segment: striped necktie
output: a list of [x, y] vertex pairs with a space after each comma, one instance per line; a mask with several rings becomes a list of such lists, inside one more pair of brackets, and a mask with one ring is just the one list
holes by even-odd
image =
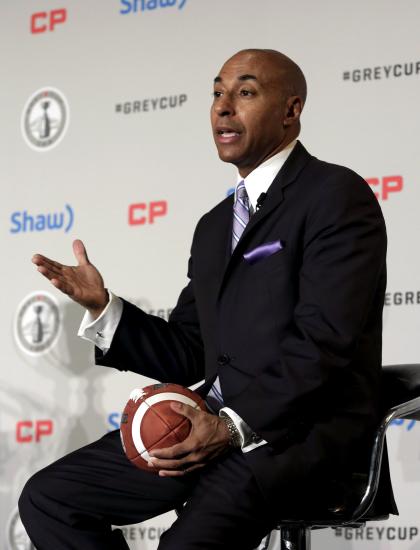
[[[249, 200], [243, 179], [237, 186], [236, 191], [236, 198], [233, 209], [232, 243], [232, 254], [250, 218]], [[214, 382], [208, 394], [206, 401], [210, 408], [216, 413], [223, 405], [223, 399], [219, 377], [217, 377]]]
[[237, 186], [236, 191], [236, 198], [233, 209], [232, 245], [232, 252], [233, 252], [244, 230], [250, 219], [249, 200], [243, 179]]

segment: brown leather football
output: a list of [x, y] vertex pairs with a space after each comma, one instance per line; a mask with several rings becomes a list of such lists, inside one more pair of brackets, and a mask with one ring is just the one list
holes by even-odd
[[157, 472], [157, 470], [148, 466], [149, 453], [152, 449], [169, 447], [183, 441], [190, 434], [191, 422], [185, 417], [171, 409], [170, 402], [177, 401], [189, 405], [197, 409], [206, 410], [205, 402], [196, 392], [177, 384], [166, 383], [152, 385], [142, 388], [133, 389], [122, 415], [120, 427], [121, 440], [126, 456], [136, 466], [151, 472]]

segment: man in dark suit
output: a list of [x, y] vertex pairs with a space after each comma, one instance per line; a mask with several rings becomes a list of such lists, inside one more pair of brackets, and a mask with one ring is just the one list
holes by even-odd
[[[300, 68], [283, 54], [269, 50], [243, 50], [227, 61], [216, 78], [211, 116], [214, 137], [220, 158], [237, 166], [239, 174], [235, 196], [227, 198], [200, 219], [194, 235], [188, 273], [190, 279], [167, 323], [106, 292], [101, 275], [88, 259], [82, 242], [73, 243], [79, 266], [70, 268], [36, 254], [34, 264], [54, 285], [90, 311], [86, 326], [97, 346], [96, 357], [99, 364], [132, 371], [157, 379], [189, 385], [205, 379], [199, 391], [218, 414], [196, 411], [185, 405], [177, 409], [192, 421], [192, 433], [182, 444], [152, 452], [151, 464], [159, 470], [159, 476], [135, 469], [123, 456], [117, 431], [53, 464], [30, 479], [20, 498], [21, 517], [38, 550], [127, 548], [118, 530], [111, 533], [109, 525], [139, 522], [187, 502], [175, 524], [162, 536], [159, 549], [252, 548], [273, 527], [281, 512], [299, 517], [327, 507], [331, 492], [346, 485], [353, 472], [366, 472], [369, 444], [380, 413], [378, 389], [380, 384], [382, 315], [386, 277], [386, 230], [380, 208], [366, 182], [351, 170], [317, 160], [296, 140], [300, 130], [300, 116], [306, 96], [306, 83]], [[387, 484], [381, 502], [383, 512], [395, 511], [391, 491]]]

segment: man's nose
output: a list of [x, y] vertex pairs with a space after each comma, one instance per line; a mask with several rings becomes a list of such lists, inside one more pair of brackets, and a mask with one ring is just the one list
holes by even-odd
[[234, 107], [233, 103], [229, 97], [228, 95], [223, 95], [225, 96], [220, 97], [215, 107], [216, 112], [219, 116], [223, 117], [228, 116], [232, 116], [234, 113]]

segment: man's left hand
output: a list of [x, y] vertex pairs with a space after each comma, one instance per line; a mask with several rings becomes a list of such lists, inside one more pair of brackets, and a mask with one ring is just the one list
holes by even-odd
[[155, 449], [149, 453], [151, 457], [149, 464], [158, 469], [160, 476], [181, 476], [187, 473], [203, 467], [211, 460], [227, 450], [230, 442], [230, 434], [225, 422], [218, 417], [185, 404], [175, 402], [170, 404], [173, 410], [190, 420], [192, 427], [189, 435], [183, 442], [164, 449]]

